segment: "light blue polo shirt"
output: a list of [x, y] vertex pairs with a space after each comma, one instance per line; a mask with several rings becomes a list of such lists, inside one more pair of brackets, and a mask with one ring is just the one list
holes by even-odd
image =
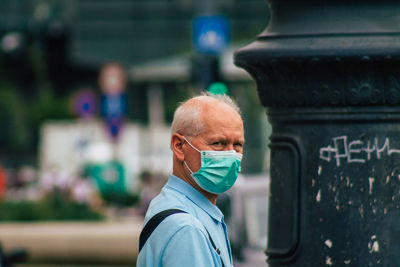
[[166, 218], [153, 232], [143, 247], [138, 256], [137, 267], [152, 267], [156, 266], [175, 267], [203, 267], [222, 266], [220, 257], [212, 246], [205, 228], [208, 230], [216, 246], [221, 252], [221, 256], [226, 267], [232, 266], [232, 256], [225, 223], [224, 222], [222, 212], [203, 195], [191, 186], [181, 179], [173, 175], [171, 175], [167, 183], [163, 188], [160, 194], [155, 198], [151, 202], [145, 218], [145, 223], [156, 214], [161, 211], [174, 208], [183, 210], [189, 213], [182, 213], [174, 214]]

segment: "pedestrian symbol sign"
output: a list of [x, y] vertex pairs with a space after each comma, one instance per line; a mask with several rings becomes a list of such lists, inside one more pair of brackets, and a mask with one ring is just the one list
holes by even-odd
[[193, 22], [193, 41], [194, 47], [197, 52], [201, 54], [218, 54], [222, 52], [229, 45], [230, 39], [230, 29], [228, 21], [225, 16], [219, 15], [205, 15], [196, 17]]

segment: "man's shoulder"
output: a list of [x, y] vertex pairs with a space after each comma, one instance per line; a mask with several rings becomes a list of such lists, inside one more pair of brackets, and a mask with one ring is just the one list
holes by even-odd
[[156, 214], [164, 210], [171, 209], [179, 209], [187, 212], [193, 214], [193, 210], [197, 207], [184, 195], [164, 187], [160, 194], [153, 199], [150, 204], [146, 216], [145, 221], [149, 220], [152, 217]]
[[172, 217], [172, 218], [175, 222], [183, 227], [186, 226], [198, 228], [203, 228], [203, 226], [199, 219], [198, 219], [196, 215], [195, 215], [189, 211], [185, 211], [185, 213], [182, 213], [180, 214], [181, 216]]
[[[204, 248], [205, 253], [209, 253], [208, 250], [209, 246], [203, 244], [208, 241], [207, 231], [198, 219], [193, 214], [184, 212], [186, 213], [175, 213], [165, 218], [156, 228], [144, 246], [141, 253], [139, 254], [140, 262], [149, 261], [154, 261], [151, 266], [158, 266], [159, 262], [164, 260], [168, 262], [168, 259], [172, 258], [177, 259], [175, 258], [179, 253], [180, 261], [185, 261], [184, 258], [189, 262], [193, 258], [187, 258], [191, 255], [191, 253], [181, 253], [188, 250], [194, 250], [199, 254]], [[180, 266], [190, 266], [185, 264]], [[138, 264], [138, 266], [146, 266], [142, 265]]]
[[[160, 223], [159, 227], [164, 228], [168, 228], [169, 232], [173, 232], [178, 231], [183, 228], [195, 228], [203, 230], [204, 227], [200, 221], [192, 211], [187, 209], [187, 207], [177, 206], [171, 206], [170, 208], [164, 209], [154, 213], [151, 217], [153, 217], [160, 212], [170, 209], [175, 209], [183, 211], [184, 212], [175, 213], [167, 217]], [[149, 216], [148, 220], [151, 219]]]
[[201, 223], [193, 214], [186, 212], [182, 213], [176, 213], [169, 216], [165, 218], [162, 222], [158, 224], [148, 241], [151, 245], [150, 246], [157, 250], [156, 254], [162, 252], [167, 245], [171, 240], [180, 239], [183, 243], [186, 238], [193, 238], [195, 235], [197, 239], [204, 239], [207, 235], [206, 231], [204, 227]]
[[176, 209], [186, 212], [171, 215], [164, 219], [160, 226], [164, 227], [168, 227], [168, 232], [172, 232], [177, 231], [182, 228], [193, 228], [202, 229], [204, 228], [199, 217], [203, 213], [199, 207], [183, 194], [170, 189], [164, 187], [161, 193], [157, 197], [152, 200], [145, 217], [145, 224], [153, 217], [157, 214], [163, 211], [171, 209]]

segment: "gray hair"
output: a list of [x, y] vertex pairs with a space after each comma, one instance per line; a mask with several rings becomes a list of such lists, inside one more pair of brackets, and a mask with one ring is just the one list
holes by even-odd
[[171, 129], [171, 133], [178, 133], [190, 137], [194, 137], [204, 132], [204, 125], [201, 118], [201, 105], [198, 104], [194, 105], [186, 105], [187, 102], [191, 100], [200, 100], [205, 98], [203, 97], [211, 97], [218, 101], [226, 104], [232, 108], [240, 115], [241, 115], [240, 109], [233, 99], [227, 95], [215, 95], [208, 92], [203, 92], [201, 95], [191, 98], [179, 104], [179, 105], [175, 111], [174, 116], [172, 123]]

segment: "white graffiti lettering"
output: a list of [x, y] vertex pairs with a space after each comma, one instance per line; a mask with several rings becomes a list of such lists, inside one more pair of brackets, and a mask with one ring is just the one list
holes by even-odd
[[386, 137], [383, 144], [379, 142], [378, 136], [374, 138], [373, 142], [370, 141], [364, 142], [360, 140], [354, 140], [349, 142], [347, 136], [340, 136], [332, 138], [332, 144], [325, 147], [320, 148], [319, 155], [320, 153], [320, 159], [330, 162], [335, 159], [336, 166], [340, 167], [343, 161], [349, 163], [364, 163], [373, 159], [374, 156], [379, 160], [385, 155], [389, 156], [393, 154], [400, 154], [400, 149], [392, 149], [390, 145], [390, 139]]

